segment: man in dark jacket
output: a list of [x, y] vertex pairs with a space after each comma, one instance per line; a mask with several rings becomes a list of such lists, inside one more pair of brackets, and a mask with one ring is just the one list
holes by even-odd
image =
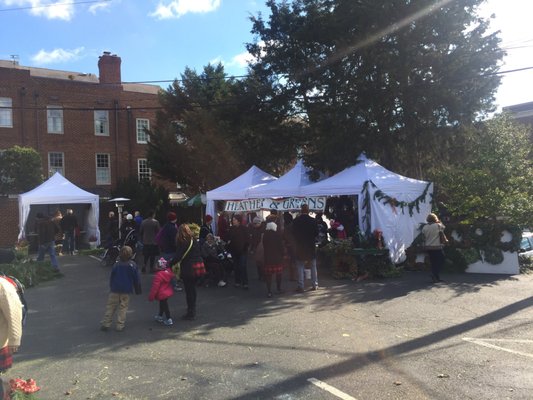
[[60, 226], [65, 235], [64, 250], [66, 253], [71, 255], [74, 254], [75, 248], [75, 236], [76, 238], [75, 232], [78, 227], [78, 222], [76, 217], [73, 213], [73, 209], [67, 209], [66, 215], [61, 219]]
[[235, 269], [235, 287], [243, 287], [244, 289], [248, 289], [247, 258], [247, 254], [249, 243], [249, 233], [246, 227], [242, 225], [242, 216], [239, 214], [235, 214], [232, 218], [232, 225], [229, 231], [229, 235], [228, 248], [233, 258]]
[[53, 266], [56, 270], [60, 270], [56, 256], [55, 247], [55, 237], [58, 232], [59, 234], [59, 227], [49, 217], [45, 217], [42, 213], [38, 213], [36, 217], [35, 231], [37, 232], [38, 236], [39, 249], [38, 254], [37, 261], [43, 261], [46, 251], [49, 255]]
[[309, 209], [307, 203], [301, 206], [301, 212], [299, 216], [293, 220], [292, 231], [294, 239], [295, 252], [298, 275], [298, 283], [297, 292], [304, 292], [304, 270], [306, 266], [311, 269], [312, 290], [317, 290], [318, 286], [316, 262], [316, 248], [315, 243], [318, 232], [316, 220], [309, 216]]

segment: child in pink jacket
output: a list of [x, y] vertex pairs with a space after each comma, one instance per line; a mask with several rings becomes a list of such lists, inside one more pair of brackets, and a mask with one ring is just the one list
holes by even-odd
[[[149, 295], [149, 301], [159, 300], [159, 314], [154, 317], [156, 321], [167, 326], [173, 325], [173, 321], [170, 316], [170, 312], [168, 303], [168, 299], [172, 296], [174, 292], [173, 288], [176, 280], [175, 276], [171, 269], [167, 267], [167, 261], [162, 257], [158, 262], [157, 270], [156, 270]], [[162, 317], [164, 313], [166, 317]]]

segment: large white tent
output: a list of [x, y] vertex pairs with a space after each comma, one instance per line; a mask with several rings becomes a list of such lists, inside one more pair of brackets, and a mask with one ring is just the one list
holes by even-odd
[[20, 226], [19, 235], [19, 239], [25, 238], [25, 228], [30, 211], [32, 205], [71, 204], [89, 204], [90, 208], [87, 214], [87, 219], [84, 224], [88, 236], [96, 236], [100, 243], [100, 233], [98, 225], [99, 213], [99, 196], [88, 192], [78, 187], [65, 178], [60, 173], [56, 173], [43, 183], [30, 191], [19, 195], [19, 222]]
[[385, 242], [390, 251], [392, 261], [398, 263], [404, 259], [405, 249], [411, 244], [418, 233], [419, 224], [423, 222], [431, 211], [431, 199], [433, 192], [433, 183], [408, 178], [390, 171], [361, 154], [356, 165], [350, 167], [327, 179], [301, 188], [300, 193], [304, 196], [319, 196], [358, 195], [359, 227], [369, 227], [371, 231], [378, 229], [382, 231]]
[[301, 196], [301, 191], [304, 186], [314, 183], [310, 179], [309, 175], [310, 169], [305, 166], [302, 160], [299, 160], [293, 168], [285, 174], [276, 180], [271, 181], [267, 184], [261, 184], [250, 187], [246, 192], [246, 198], [260, 198], [297, 197]]
[[[215, 201], [220, 200], [237, 200], [246, 199], [247, 191], [253, 187], [259, 188], [277, 179], [277, 178], [267, 173], [256, 166], [252, 166], [249, 170], [233, 180], [222, 186], [206, 193], [207, 204], [206, 207], [206, 214], [214, 216], [216, 215]], [[213, 224], [216, 229], [216, 217]]]

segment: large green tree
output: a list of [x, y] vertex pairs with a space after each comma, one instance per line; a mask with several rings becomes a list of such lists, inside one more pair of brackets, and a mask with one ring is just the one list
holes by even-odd
[[254, 164], [270, 172], [277, 173], [295, 158], [297, 145], [302, 132], [300, 120], [286, 120], [285, 114], [276, 108], [276, 103], [265, 101], [263, 93], [268, 92], [268, 81], [262, 81], [252, 76], [242, 80], [227, 77], [221, 64], [215, 66], [208, 64], [201, 74], [188, 68], [161, 96], [163, 111], [158, 114], [156, 127], [152, 133], [148, 153], [148, 159], [151, 167], [156, 174], [184, 185], [190, 192], [210, 190], [231, 180]]
[[32, 189], [43, 182], [41, 160], [39, 155], [35, 149], [26, 147], [15, 146], [5, 150], [0, 153], [0, 193], [5, 195], [21, 193]]
[[421, 178], [439, 161], [445, 162], [452, 152], [447, 150], [461, 135], [460, 127], [470, 124], [478, 117], [492, 110], [493, 96], [501, 80], [494, 74], [504, 53], [500, 48], [498, 35], [488, 33], [488, 22], [476, 16], [477, 7], [484, 0], [386, 0], [303, 0], [285, 1], [267, 0], [271, 12], [268, 18], [252, 17], [255, 41], [247, 46], [257, 60], [250, 65], [255, 75], [272, 83], [272, 91], [263, 93], [265, 101], [284, 104], [283, 111], [289, 116], [299, 115], [307, 121], [307, 141], [301, 144], [308, 163], [320, 169], [335, 172], [353, 163], [359, 152], [364, 151], [388, 167]]
[[435, 177], [437, 184], [437, 200], [443, 203], [453, 215], [467, 217], [471, 222], [478, 219], [503, 217], [510, 222], [522, 227], [533, 227], [533, 176], [532, 146], [529, 137], [529, 130], [524, 126], [516, 124], [508, 115], [499, 115], [489, 121], [469, 130], [462, 145], [463, 160], [441, 166]]

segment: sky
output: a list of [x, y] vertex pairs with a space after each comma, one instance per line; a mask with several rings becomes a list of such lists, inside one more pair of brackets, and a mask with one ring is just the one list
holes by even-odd
[[[106, 50], [122, 58], [122, 81], [127, 82], [172, 81], [188, 67], [200, 72], [207, 63], [223, 62], [227, 75], [246, 75], [246, 61], [249, 57], [244, 44], [253, 41], [249, 16], [269, 15], [264, 0], [0, 0], [0, 60], [10, 60], [15, 55], [21, 65], [84, 73], [98, 74], [98, 57]], [[533, 0], [487, 0], [480, 10], [482, 16], [496, 15], [490, 26], [501, 31], [502, 47], [508, 51], [500, 71], [505, 71], [533, 66]], [[502, 84], [497, 93], [496, 102], [499, 107], [533, 101], [533, 69], [503, 74]], [[165, 89], [171, 82], [160, 82]]]

